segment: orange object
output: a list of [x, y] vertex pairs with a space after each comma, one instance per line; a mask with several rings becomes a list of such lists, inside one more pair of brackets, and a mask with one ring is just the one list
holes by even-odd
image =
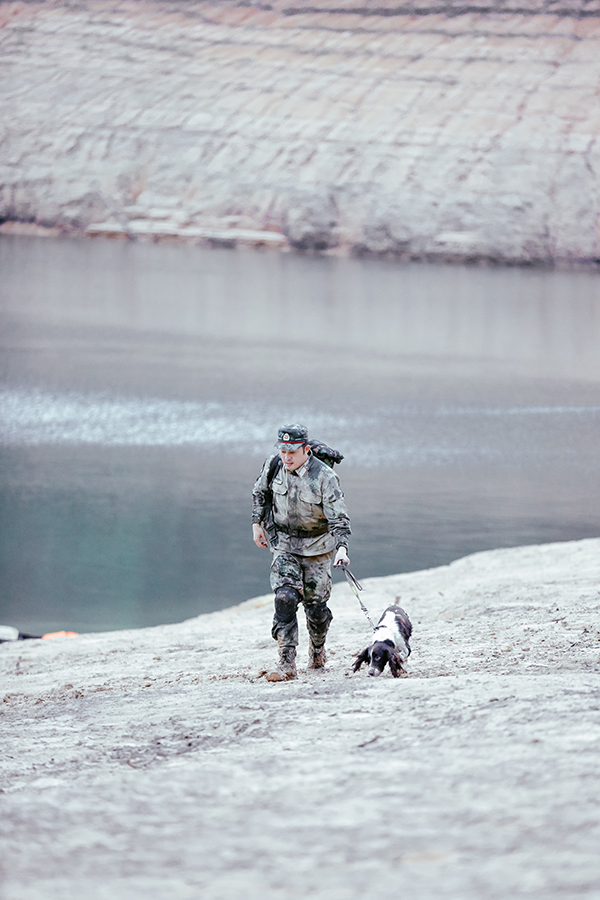
[[70, 632], [64, 631], [59, 631], [42, 635], [42, 639], [52, 639], [62, 637], [71, 637], [78, 636], [78, 633], [69, 631]]

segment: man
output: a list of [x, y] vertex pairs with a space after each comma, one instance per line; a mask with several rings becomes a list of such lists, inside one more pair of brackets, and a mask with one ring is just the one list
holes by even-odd
[[349, 561], [347, 550], [350, 533], [350, 522], [338, 477], [329, 466], [317, 459], [311, 452], [307, 429], [301, 425], [295, 424], [281, 428], [278, 434], [277, 453], [267, 459], [253, 489], [253, 540], [259, 548], [271, 548], [272, 558], [270, 584], [276, 595], [272, 635], [279, 645], [279, 670], [266, 676], [273, 681], [296, 679], [296, 650], [298, 642], [297, 608], [301, 602], [304, 606], [309, 636], [309, 668], [322, 669], [326, 662], [325, 641], [332, 614], [327, 604], [331, 591], [331, 563], [335, 553], [334, 566]]

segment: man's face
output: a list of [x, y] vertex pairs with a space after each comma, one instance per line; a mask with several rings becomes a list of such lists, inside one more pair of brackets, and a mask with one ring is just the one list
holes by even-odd
[[308, 458], [310, 448], [307, 444], [294, 450], [280, 450], [280, 454], [284, 467], [289, 471], [294, 471], [303, 465]]

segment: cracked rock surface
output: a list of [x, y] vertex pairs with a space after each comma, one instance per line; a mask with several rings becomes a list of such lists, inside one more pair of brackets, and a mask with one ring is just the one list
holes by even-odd
[[148, 239], [179, 234], [194, 242], [213, 229], [215, 242], [229, 245], [221, 231], [278, 232], [288, 247], [311, 251], [391, 255], [402, 258], [481, 259], [515, 262], [600, 259], [599, 129], [600, 3], [595, 0], [529, 0], [494, 3], [370, 0], [301, 4], [294, 0], [252, 5], [233, 2], [60, 2], [0, 3], [0, 218], [78, 231], [130, 222]]
[[369, 628], [346, 584], [334, 587], [327, 671], [307, 671], [307, 635], [302, 628], [297, 682], [267, 683], [263, 673], [275, 663], [277, 645], [270, 639], [271, 599], [267, 596], [177, 625], [1, 645], [0, 874], [4, 900], [129, 900], [135, 898], [287, 900], [291, 897], [346, 900], [367, 896], [381, 900], [402, 891], [414, 898], [598, 898], [600, 825], [598, 744], [600, 737], [600, 539], [484, 552], [436, 569], [365, 581], [363, 598], [374, 616], [400, 596], [415, 625], [406, 676], [351, 674], [352, 656], [369, 642]]

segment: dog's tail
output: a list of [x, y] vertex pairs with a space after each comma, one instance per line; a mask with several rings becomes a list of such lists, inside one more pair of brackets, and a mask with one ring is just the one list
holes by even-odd
[[[397, 603], [394, 607], [390, 608], [394, 610], [396, 623], [399, 630], [407, 642], [410, 637], [413, 629], [409, 616], [406, 611]], [[397, 597], [397, 601], [401, 598]]]

